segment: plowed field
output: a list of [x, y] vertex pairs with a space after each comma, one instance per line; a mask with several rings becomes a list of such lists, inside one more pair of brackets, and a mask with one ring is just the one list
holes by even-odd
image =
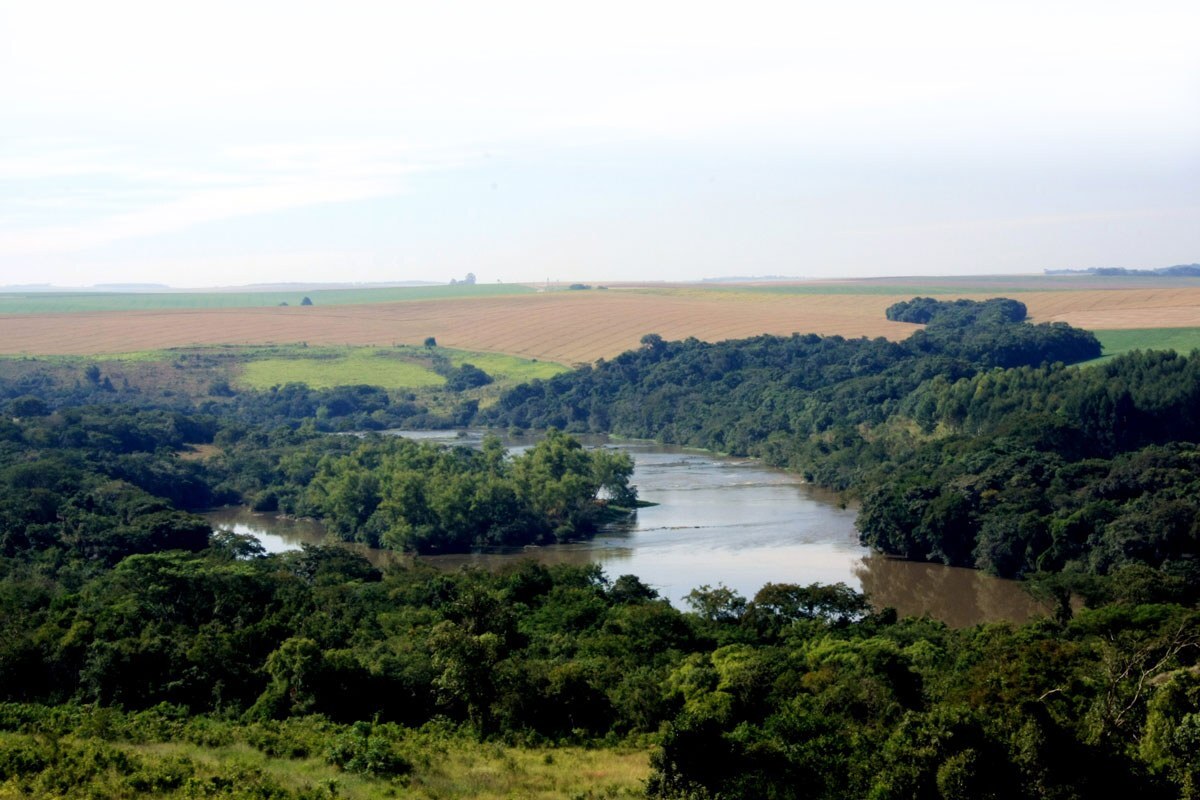
[[[660, 288], [553, 292], [488, 298], [432, 300], [343, 306], [286, 307], [0, 315], [0, 353], [96, 355], [199, 345], [308, 343], [314, 345], [370, 345], [419, 344], [432, 335], [440, 345], [468, 350], [500, 352], [569, 364], [589, 362], [637, 346], [642, 335], [654, 332], [668, 339], [695, 337], [710, 341], [769, 333], [806, 332], [901, 339], [913, 332], [910, 325], [886, 321], [884, 311], [889, 304], [919, 294], [801, 294]], [[1200, 326], [1200, 287], [1021, 292], [1017, 297], [1028, 306], [1033, 321], [1063, 321], [1090, 329], [1115, 329]], [[966, 292], [963, 296], [981, 299], [987, 295]]]

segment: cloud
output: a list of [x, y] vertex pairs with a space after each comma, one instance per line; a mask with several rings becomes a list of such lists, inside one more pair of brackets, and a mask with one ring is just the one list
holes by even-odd
[[[32, 153], [27, 157], [0, 160], [0, 181], [40, 177], [25, 194], [6, 197], [7, 206], [53, 212], [68, 208], [86, 214], [83, 219], [67, 224], [23, 225], [0, 233], [0, 256], [28, 256], [76, 252], [124, 240], [179, 232], [204, 223], [311, 206], [356, 201], [398, 194], [405, 190], [405, 178], [417, 172], [461, 164], [462, 158], [447, 152], [416, 152], [399, 143], [379, 140], [344, 141], [310, 143], [292, 142], [232, 146], [215, 151], [199, 161], [211, 165], [208, 169], [197, 168], [194, 154], [178, 158], [185, 167], [175, 167], [172, 158], [159, 155], [138, 160], [136, 154], [95, 148]], [[96, 188], [82, 191], [68, 179], [98, 181]]]

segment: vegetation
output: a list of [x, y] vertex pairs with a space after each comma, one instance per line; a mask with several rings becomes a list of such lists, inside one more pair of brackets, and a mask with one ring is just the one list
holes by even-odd
[[413, 798], [598, 797], [640, 796], [650, 768], [645, 747], [509, 746], [499, 743], [481, 746], [478, 739], [453, 726], [435, 723], [412, 729], [389, 723], [338, 723], [316, 715], [285, 720], [245, 723], [223, 717], [190, 715], [184, 707], [161, 705], [134, 713], [95, 705], [42, 706], [7, 704], [0, 706], [0, 789], [26, 796], [88, 797], [220, 797], [377, 798], [401, 796]]
[[[635, 576], [606, 577], [598, 568], [522, 564], [502, 573], [439, 573], [416, 564], [377, 569], [353, 551], [332, 545], [268, 556], [253, 539], [211, 529], [190, 511], [229, 501], [323, 518], [344, 537], [415, 550], [583, 536], [609, 505], [630, 504], [628, 459], [554, 432], [524, 454], [509, 458], [494, 440], [477, 450], [440, 448], [360, 432], [399, 422], [453, 421], [382, 388], [285, 385], [257, 393], [214, 384], [199, 392], [137, 384], [100, 362], [18, 370], [0, 382], [0, 788], [0, 796], [289, 798], [498, 796], [830, 798], [1196, 798], [1200, 784], [1200, 597], [1196, 555], [1200, 462], [1200, 354], [1131, 353], [1083, 370], [1063, 363], [1094, 357], [1097, 341], [1075, 328], [1028, 325], [1019, 302], [943, 303], [920, 298], [889, 310], [897, 318], [925, 317], [925, 329], [903, 343], [815, 336], [769, 337], [711, 345], [646, 336], [640, 349], [590, 368], [513, 388], [489, 411], [462, 401], [455, 419], [610, 430], [763, 456], [860, 495], [863, 538], [896, 553], [1027, 576], [1032, 587], [1058, 601], [1055, 618], [953, 631], [929, 619], [900, 619], [845, 586], [770, 584], [748, 599], [722, 586], [695, 588], [686, 611], [672, 607]], [[205, 457], [180, 458], [200, 444]]]
[[[694, 591], [692, 614], [675, 610], [630, 575], [610, 582], [594, 568], [546, 568], [528, 563], [507, 574], [443, 574], [398, 568], [382, 576], [358, 556], [323, 547], [267, 557], [224, 535], [202, 552], [136, 554], [82, 582], [76, 569], [49, 570], [35, 561], [9, 560], [0, 684], [0, 779], [8, 789], [28, 793], [319, 797], [336, 787], [353, 797], [385, 792], [441, 794], [447, 785], [545, 787], [550, 796], [570, 786], [598, 797], [631, 790], [640, 774], [637, 742], [658, 740], [645, 792], [654, 797], [989, 797], [1001, 786], [1005, 796], [1087, 798], [1110, 791], [1141, 797], [1187, 797], [1197, 775], [1191, 720], [1200, 710], [1194, 670], [1200, 643], [1200, 613], [1174, 604], [1147, 604], [1138, 576], [1117, 576], [1109, 584], [1121, 600], [1065, 621], [953, 631], [935, 623], [867, 612], [863, 599], [845, 587], [767, 586], [749, 601], [721, 588]], [[610, 748], [599, 769], [567, 777], [562, 769], [584, 765], [578, 744]], [[478, 767], [500, 761], [502, 777]]]
[[445, 379], [427, 366], [417, 361], [393, 357], [386, 351], [373, 348], [356, 348], [352, 349], [339, 349], [327, 354], [298, 354], [294, 356], [248, 360], [237, 379], [239, 384], [254, 389], [266, 389], [291, 383], [304, 384], [313, 388], [327, 388], [339, 386], [371, 385], [389, 389], [414, 389], [444, 385]]
[[[136, 388], [162, 392], [163, 374], [141, 375], [159, 365], [168, 365], [176, 378], [190, 379], [203, 370], [207, 380], [219, 379], [252, 390], [265, 390], [290, 383], [299, 383], [316, 389], [367, 385], [391, 389], [415, 389], [443, 385], [446, 370], [468, 363], [482, 369], [505, 385], [552, 377], [568, 370], [562, 364], [495, 353], [436, 348], [436, 342], [422, 347], [407, 346], [377, 347], [286, 345], [255, 347], [186, 348], [89, 356], [0, 357], [0, 380], [15, 381], [19, 376], [38, 371], [44, 372], [43, 381], [72, 384], [94, 366], [105, 375], [137, 384]], [[188, 391], [180, 394], [193, 397], [196, 392]]]
[[[510, 458], [497, 440], [487, 440], [480, 451], [419, 443], [398, 437], [328, 437], [311, 430], [259, 429], [175, 411], [131, 411], [123, 414], [93, 406], [52, 412], [45, 402], [29, 395], [9, 403], [9, 410], [26, 415], [8, 423], [0, 456], [2, 551], [13, 553], [57, 548], [74, 556], [115, 564], [126, 556], [170, 547], [198, 551], [207, 545], [208, 526], [176, 509], [195, 510], [226, 502], [249, 501], [255, 508], [321, 518], [344, 539], [409, 551], [461, 551], [485, 545], [519, 545], [560, 541], [590, 534], [613, 507], [634, 507], [637, 493], [628, 483], [633, 467], [628, 455], [605, 450], [587, 450], [565, 434], [553, 433], [521, 455]], [[177, 459], [173, 452], [194, 444], [215, 444], [216, 454], [202, 461]], [[387, 402], [379, 391], [344, 396], [344, 402]]]
[[657, 439], [732, 453], [760, 455], [772, 463], [806, 467], [795, 460], [812, 442], [855, 433], [857, 426], [880, 426], [896, 414], [902, 400], [935, 378], [951, 382], [993, 368], [1084, 360], [1100, 354], [1099, 344], [1091, 334], [1060, 324], [1036, 326], [1003, 318], [976, 320], [952, 303], [946, 315], [903, 342], [794, 334], [790, 337], [765, 336], [710, 344], [693, 339], [671, 343], [652, 333], [642, 338], [642, 347], [609, 361], [507, 391], [484, 415], [489, 422], [526, 428], [555, 427], [570, 431], [594, 431]]
[[1173, 350], [1181, 354], [1187, 354], [1194, 350], [1200, 349], [1200, 328], [1150, 328], [1145, 329], [1115, 330], [1094, 331], [1103, 346], [1104, 355], [1100, 359], [1108, 360], [1120, 355], [1137, 350]]
[[225, 467], [246, 495], [252, 491], [256, 508], [320, 518], [340, 537], [378, 547], [420, 552], [462, 552], [476, 547], [542, 544], [589, 535], [614, 507], [629, 509], [636, 505], [636, 490], [628, 484], [634, 465], [627, 454], [604, 450], [586, 450], [570, 437], [553, 431], [532, 448], [511, 458], [497, 439], [486, 439], [481, 450], [446, 448], [395, 437], [367, 439], [343, 454], [332, 452], [323, 439], [306, 438], [248, 453], [235, 449], [225, 456]]
[[803, 471], [811, 480], [857, 493], [864, 501], [858, 523], [865, 543], [903, 557], [984, 568], [1009, 578], [1044, 571], [1103, 576], [1124, 565], [1148, 565], [1200, 594], [1198, 507], [1196, 444], [1200, 439], [1200, 355], [1132, 353], [1086, 371], [1063, 365], [1092, 359], [1100, 350], [1092, 335], [1063, 325], [1028, 325], [1022, 304], [1009, 300], [945, 302], [921, 297], [889, 308], [888, 318], [927, 325], [903, 343], [813, 336], [769, 337], [711, 345], [693, 341], [670, 343], [648, 335], [641, 349], [595, 367], [509, 391], [488, 414], [497, 423], [616, 432], [753, 455]]
[[203, 348], [135, 353], [110, 358], [54, 357], [0, 359], [0, 404], [22, 396], [37, 396], [52, 407], [116, 404], [132, 408], [167, 407], [180, 411], [201, 410], [239, 421], [294, 426], [305, 420], [321, 431], [379, 430], [387, 428], [442, 428], [471, 421], [478, 407], [492, 404], [503, 390], [525, 380], [550, 377], [566, 370], [562, 365], [497, 354], [405, 346], [386, 348], [314, 347], [298, 345], [256, 348], [242, 347]]

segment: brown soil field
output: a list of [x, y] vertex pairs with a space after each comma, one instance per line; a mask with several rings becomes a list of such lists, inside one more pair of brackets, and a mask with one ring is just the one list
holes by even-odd
[[[694, 337], [710, 341], [768, 333], [786, 335], [795, 332], [903, 339], [915, 329], [910, 325], [885, 320], [885, 307], [913, 294], [797, 294], [766, 292], [713, 291], [698, 287], [627, 288], [605, 291], [559, 292], [491, 298], [434, 300], [349, 306], [180, 310], [29, 315], [0, 315], [0, 353], [38, 355], [95, 355], [203, 345], [250, 345], [308, 343], [312, 345], [368, 345], [419, 344], [432, 335], [440, 345], [470, 350], [500, 352], [569, 364], [586, 363], [636, 347], [643, 335], [654, 332], [668, 339]], [[1034, 321], [1063, 321], [1089, 329], [1200, 327], [1200, 288], [1195, 287], [1028, 291], [1013, 295], [1026, 304]], [[990, 295], [971, 292], [961, 295], [979, 300]]]
[[1200, 327], [1200, 288], [1185, 288], [1111, 289], [1039, 293], [1015, 296], [1026, 304], [1034, 321], [1062, 321], [1089, 330]]

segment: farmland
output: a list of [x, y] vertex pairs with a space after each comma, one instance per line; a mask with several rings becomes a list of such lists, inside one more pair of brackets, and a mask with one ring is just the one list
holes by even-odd
[[98, 355], [211, 345], [286, 345], [304, 343], [313, 347], [418, 345], [432, 335], [440, 345], [468, 351], [506, 354], [568, 365], [592, 362], [637, 346], [642, 336], [653, 331], [668, 339], [696, 338], [711, 341], [769, 333], [802, 332], [901, 339], [912, 333], [912, 325], [887, 321], [883, 312], [891, 303], [923, 293], [976, 298], [1017, 293], [1035, 321], [1061, 321], [1093, 330], [1200, 327], [1200, 287], [1186, 283], [1157, 285], [1036, 280], [1006, 283], [954, 282], [887, 283], [882, 294], [872, 282], [783, 286], [635, 285], [582, 292], [560, 291], [441, 297], [399, 301], [382, 289], [381, 302], [361, 302], [367, 294], [339, 306], [315, 298], [313, 307], [163, 308], [123, 311], [0, 314], [0, 352], [12, 355]]
[[405, 302], [501, 296], [532, 293], [531, 287], [515, 284], [492, 284], [470, 285], [445, 285], [365, 288], [308, 289], [303, 286], [276, 288], [262, 290], [139, 292], [0, 292], [0, 314], [24, 314], [234, 308], [299, 306], [307, 296], [315, 305], [350, 305], [385, 302]]
[[1174, 350], [1181, 353], [1187, 353], [1200, 348], [1200, 328], [1156, 328], [1095, 331], [1106, 353], [1098, 361], [1108, 360], [1118, 355], [1135, 350]]
[[262, 389], [289, 383], [304, 383], [314, 388], [323, 388], [342, 385], [369, 384], [391, 389], [421, 388], [442, 385], [445, 379], [426, 366], [408, 359], [383, 357], [372, 348], [353, 348], [340, 353], [319, 354], [248, 360], [237, 382], [249, 388]]
[[[237, 383], [249, 388], [262, 389], [293, 382], [306, 384], [314, 389], [345, 385], [368, 384], [391, 389], [414, 389], [442, 386], [446, 379], [431, 366], [431, 353], [423, 348], [408, 347], [390, 348], [358, 347], [316, 348], [274, 348], [262, 358], [252, 350], [247, 352]], [[566, 368], [550, 362], [540, 362], [499, 354], [462, 351], [438, 348], [436, 352], [455, 368], [470, 363], [506, 384], [553, 376]]]

